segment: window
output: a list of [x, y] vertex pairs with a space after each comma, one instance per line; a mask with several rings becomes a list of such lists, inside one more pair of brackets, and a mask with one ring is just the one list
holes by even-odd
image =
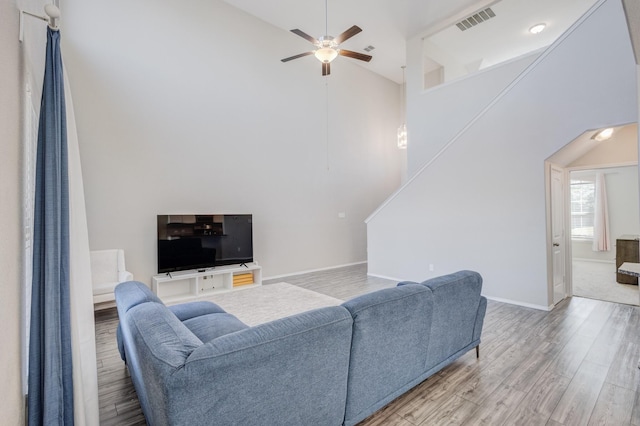
[[595, 193], [595, 180], [588, 180], [583, 178], [578, 180], [571, 180], [571, 235], [573, 239], [592, 239], [594, 234], [594, 215]]

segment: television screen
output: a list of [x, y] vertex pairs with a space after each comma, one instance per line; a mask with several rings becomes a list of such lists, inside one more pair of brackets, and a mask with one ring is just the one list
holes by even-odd
[[223, 265], [239, 264], [253, 262], [252, 229], [252, 215], [212, 214], [208, 215], [157, 215], [157, 228], [158, 242], [157, 251], [158, 273], [195, 269], [205, 269]]

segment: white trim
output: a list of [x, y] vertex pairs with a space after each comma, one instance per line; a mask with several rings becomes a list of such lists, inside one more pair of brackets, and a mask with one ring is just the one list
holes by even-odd
[[363, 264], [367, 263], [366, 259], [365, 261], [361, 261], [352, 263], [345, 264], [332, 266], [321, 268], [309, 270], [295, 272], [267, 277], [262, 278], [263, 281], [269, 280], [278, 279], [299, 275], [336, 269], [351, 266]]
[[527, 57], [532, 56], [541, 55], [548, 45], [512, 58], [510, 58], [474, 72], [469, 73], [452, 79], [439, 84], [435, 86], [424, 89], [423, 88], [419, 95], [432, 94], [429, 92], [434, 92], [439, 89], [443, 89], [450, 85], [457, 84], [462, 81], [479, 76], [487, 72], [492, 71], [496, 68], [507, 65], [514, 62], [519, 61]]
[[389, 197], [373, 212], [365, 219], [365, 223], [368, 223], [415, 180], [460, 138], [470, 130], [477, 121], [478, 121], [494, 107], [511, 89], [517, 85], [542, 62], [557, 48], [578, 28], [600, 8], [607, 0], [598, 0], [594, 5], [544, 51], [509, 84], [498, 94], [452, 138], [403, 185]]
[[386, 279], [388, 280], [400, 282], [405, 281], [414, 281], [412, 280], [402, 279], [398, 278], [385, 276], [376, 274], [368, 273], [367, 272], [367, 276], [377, 278]]
[[551, 305], [547, 307], [540, 305], [533, 304], [522, 302], [515, 301], [508, 299], [506, 299], [495, 297], [483, 295], [485, 297], [489, 300], [504, 303], [531, 308], [538, 310], [547, 311], [551, 311], [555, 305]]
[[[547, 311], [551, 311], [555, 305], [551, 305], [547, 307], [540, 305], [533, 304], [506, 299], [497, 297], [487, 296], [483, 294], [483, 296], [490, 300], [503, 303], [531, 308], [538, 310]], [[411, 280], [402, 279], [391, 277], [374, 274], [367, 274], [368, 276], [373, 277], [386, 279], [395, 281], [399, 282], [406, 281], [413, 281]], [[424, 279], [426, 280], [438, 277], [432, 277]]]
[[572, 260], [589, 262], [598, 263], [603, 263], [614, 264], [617, 263], [613, 260], [600, 259], [580, 258], [573, 258]]
[[621, 167], [625, 167], [638, 166], [638, 161], [630, 161], [626, 162], [616, 163], [595, 166], [594, 165], [567, 167], [567, 169], [569, 172], [597, 170], [613, 168]]

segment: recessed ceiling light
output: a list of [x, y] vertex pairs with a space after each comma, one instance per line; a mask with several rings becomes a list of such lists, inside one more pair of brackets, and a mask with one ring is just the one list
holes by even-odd
[[592, 139], [594, 139], [598, 141], [602, 141], [607, 140], [613, 135], [614, 129], [612, 128], [606, 128], [596, 133], [592, 136]]
[[541, 32], [546, 28], [546, 24], [544, 23], [540, 23], [533, 26], [529, 29], [530, 33], [535, 34], [537, 34]]

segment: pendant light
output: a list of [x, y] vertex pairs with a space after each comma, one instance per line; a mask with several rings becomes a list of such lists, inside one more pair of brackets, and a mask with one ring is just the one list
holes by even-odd
[[401, 97], [401, 116], [402, 124], [398, 127], [397, 134], [397, 147], [400, 149], [407, 149], [407, 138], [406, 119], [405, 115], [406, 91], [405, 70], [406, 66], [402, 66], [403, 78], [402, 82]]

